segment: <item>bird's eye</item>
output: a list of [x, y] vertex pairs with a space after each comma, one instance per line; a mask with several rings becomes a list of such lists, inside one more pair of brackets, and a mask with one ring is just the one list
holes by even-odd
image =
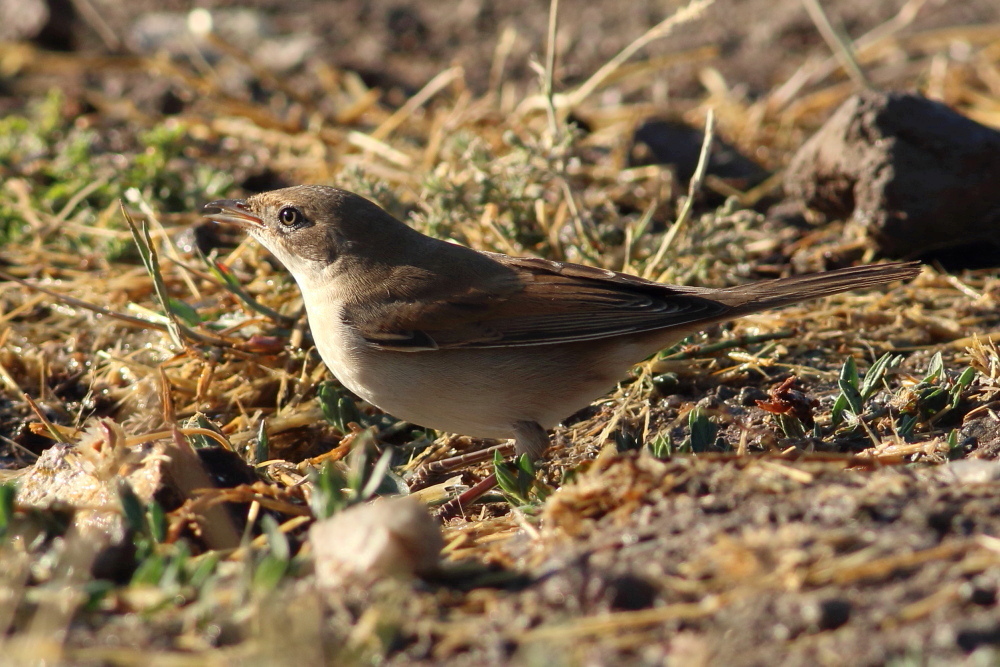
[[280, 221], [283, 225], [291, 227], [299, 223], [303, 220], [303, 215], [296, 207], [285, 207], [280, 210], [278, 216]]

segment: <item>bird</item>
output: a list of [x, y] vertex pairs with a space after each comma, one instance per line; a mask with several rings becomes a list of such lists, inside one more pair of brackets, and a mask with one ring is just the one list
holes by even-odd
[[289, 270], [301, 292], [315, 346], [328, 369], [344, 387], [384, 412], [422, 427], [479, 438], [514, 440], [514, 453], [538, 460], [549, 446], [548, 430], [611, 390], [635, 364], [712, 324], [763, 310], [916, 276], [921, 270], [918, 262], [865, 265], [721, 288], [669, 285], [593, 266], [482, 251], [425, 235], [401, 222], [370, 200], [342, 189], [320, 185], [301, 185], [205, 204], [204, 217], [243, 228]]

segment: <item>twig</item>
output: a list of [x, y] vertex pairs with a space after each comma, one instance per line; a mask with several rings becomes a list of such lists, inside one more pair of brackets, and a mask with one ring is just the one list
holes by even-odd
[[686, 346], [680, 351], [657, 358], [662, 361], [689, 360], [734, 347], [739, 347], [779, 339], [789, 338], [794, 335], [794, 331], [790, 329], [783, 329], [775, 332], [761, 334], [740, 336], [735, 338], [716, 342], [711, 344]]
[[147, 225], [143, 223], [141, 230], [137, 227], [131, 216], [125, 207], [124, 202], [120, 202], [121, 210], [130, 229], [144, 265], [153, 282], [154, 292], [164, 312], [167, 331], [176, 348], [182, 349], [186, 348], [181, 331], [181, 326], [170, 306], [170, 299], [161, 273], [157, 254], [152, 244]]
[[456, 80], [464, 76], [463, 68], [456, 66], [443, 71], [434, 77], [416, 94], [371, 133], [371, 139], [382, 141], [397, 128], [418, 109], [429, 101], [433, 96]]
[[650, 43], [667, 35], [677, 26], [698, 18], [707, 8], [713, 4], [715, 0], [693, 0], [689, 4], [649, 30], [626, 47], [605, 64], [577, 89], [567, 95], [566, 106], [570, 108], [576, 107], [599, 87], [623, 64], [636, 53]]
[[71, 296], [59, 293], [42, 286], [14, 276], [0, 270], [0, 280], [13, 282], [30, 289], [52, 297], [61, 302], [134, 325], [145, 328], [150, 328], [161, 331], [166, 332], [168, 327], [159, 323], [110, 310], [101, 306], [84, 301]]
[[36, 416], [44, 426], [53, 439], [60, 443], [64, 443], [68, 442], [63, 436], [55, 425], [47, 418], [34, 400], [27, 393], [23, 393], [22, 397], [29, 405]]
[[[163, 332], [169, 332], [166, 324], [118, 312], [57, 292], [4, 272], [0, 270], [0, 280], [13, 282], [35, 291], [48, 295], [63, 303], [88, 310], [97, 314], [121, 321], [131, 325]], [[245, 351], [255, 351], [254, 347], [244, 346], [225, 338], [192, 330], [181, 325], [180, 332], [192, 342], [201, 344], [214, 345], [231, 349]]]
[[511, 26], [506, 26], [498, 41], [490, 71], [488, 90], [495, 92], [499, 100], [500, 97], [506, 63], [514, 46], [517, 36], [517, 30]]
[[550, 0], [546, 61], [544, 75], [544, 91], [550, 131], [553, 143], [557, 142], [559, 129], [553, 97], [554, 85], [554, 74], [559, 0]]
[[[806, 86], [823, 80], [835, 71], [840, 63], [836, 54], [819, 63], [808, 62], [801, 67], [784, 83], [768, 95], [766, 102], [768, 108], [776, 110], [785, 108], [798, 94]], [[857, 57], [862, 57], [881, 43], [912, 24], [927, 0], [909, 0], [894, 17], [853, 41], [853, 49]]]
[[664, 257], [680, 231], [686, 224], [691, 214], [696, 195], [701, 189], [706, 175], [711, 153], [714, 131], [714, 109], [708, 108], [704, 138], [698, 163], [695, 171], [690, 181], [688, 194], [676, 221], [664, 236], [660, 246], [652, 261], [648, 263], [642, 277], [649, 279]]
[[871, 86], [857, 62], [851, 46], [843, 36], [839, 35], [830, 23], [826, 14], [817, 0], [801, 0], [821, 35], [838, 58], [850, 78], [861, 88], [870, 90]]

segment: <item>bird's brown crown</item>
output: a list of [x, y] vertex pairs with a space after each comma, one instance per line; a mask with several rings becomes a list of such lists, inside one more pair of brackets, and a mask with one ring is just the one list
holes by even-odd
[[261, 242], [283, 259], [289, 254], [308, 260], [329, 263], [358, 244], [384, 243], [402, 235], [409, 236], [410, 229], [386, 213], [375, 204], [353, 193], [327, 186], [310, 185], [286, 188], [254, 195], [245, 200], [246, 210], [261, 221], [261, 226], [248, 228]]

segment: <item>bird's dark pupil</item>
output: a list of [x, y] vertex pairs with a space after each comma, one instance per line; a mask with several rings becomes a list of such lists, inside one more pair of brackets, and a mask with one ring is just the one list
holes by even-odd
[[288, 207], [281, 210], [279, 215], [282, 222], [287, 225], [293, 224], [299, 219], [299, 214], [297, 210], [290, 207]]

